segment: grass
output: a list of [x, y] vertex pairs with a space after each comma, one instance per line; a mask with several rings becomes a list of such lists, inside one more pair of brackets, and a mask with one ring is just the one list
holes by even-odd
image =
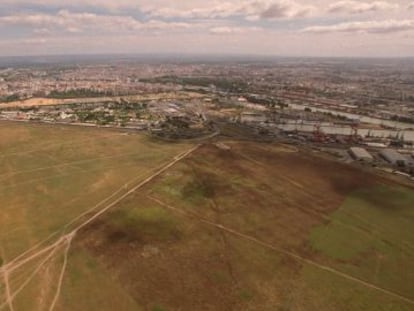
[[239, 294], [241, 299], [247, 301], [251, 300], [253, 297], [252, 293], [251, 293], [247, 290], [241, 290]]
[[[61, 231], [66, 224], [85, 211], [95, 206], [120, 189], [120, 192], [105, 204], [107, 204], [150, 175], [161, 166], [173, 160], [174, 157], [190, 148], [187, 144], [167, 144], [152, 140], [144, 135], [136, 134], [126, 135], [120, 132], [102, 129], [8, 123], [0, 123], [0, 206], [2, 213], [0, 220], [0, 245], [5, 259], [10, 260], [56, 231]], [[32, 301], [44, 288], [41, 282], [35, 282], [19, 296], [17, 305]], [[148, 231], [152, 226], [150, 215], [142, 215], [144, 221], [148, 222]], [[24, 267], [15, 273], [26, 275]], [[53, 269], [53, 281], [58, 271]], [[124, 185], [134, 179], [134, 184]], [[82, 290], [81, 286], [75, 290]]]
[[313, 248], [333, 266], [341, 270], [388, 289], [411, 297], [414, 290], [414, 263], [414, 228], [412, 224], [414, 217], [413, 203], [414, 199], [414, 192], [405, 188], [379, 186], [357, 191], [348, 196], [342, 205], [332, 216], [332, 221], [328, 224], [317, 227], [310, 233], [310, 241]]
[[168, 310], [163, 307], [158, 305], [154, 305], [156, 306], [152, 307], [151, 311], [166, 311]]
[[137, 303], [124, 289], [122, 284], [118, 282], [108, 274], [108, 270], [103, 266], [93, 257], [89, 254], [81, 249], [75, 248], [71, 254], [68, 266], [67, 275], [64, 281], [60, 302], [57, 306], [57, 310], [98, 310], [107, 311], [114, 310], [137, 311], [146, 309], [140, 307]]
[[407, 311], [412, 310], [412, 305], [398, 299], [375, 290], [370, 290], [363, 286], [321, 270], [309, 266], [305, 266], [301, 273], [300, 286], [294, 292], [295, 300], [295, 304], [307, 304], [307, 310], [338, 310], [342, 311], [353, 310], [364, 310], [373, 311], [377, 310], [386, 311]]
[[[78, 233], [73, 243], [57, 310], [362, 310], [410, 310], [410, 305], [398, 299], [305, 263], [276, 250], [281, 249], [392, 291], [412, 298], [414, 279], [413, 191], [393, 185], [357, 169], [288, 149], [279, 145], [225, 142], [232, 148], [228, 151], [220, 150], [212, 144], [206, 144], [189, 157], [178, 163]], [[188, 148], [185, 144], [161, 144], [138, 135], [121, 135], [116, 132], [74, 128], [62, 130], [61, 139], [75, 143], [89, 138], [88, 144], [61, 145], [56, 130], [48, 136], [47, 127], [16, 126], [7, 129], [16, 139], [0, 137], [0, 145], [10, 148], [5, 154], [18, 153], [25, 144], [33, 152], [0, 158], [6, 174], [16, 169], [32, 170], [53, 163], [64, 163], [99, 157], [106, 158], [9, 176], [0, 182], [8, 191], [0, 189], [5, 218], [0, 219], [0, 240], [7, 259], [16, 250], [26, 248], [117, 189], [129, 179], [140, 176]], [[16, 311], [25, 309], [43, 289], [36, 281], [20, 299]], [[274, 249], [219, 229], [200, 220], [222, 225], [275, 247]], [[60, 254], [51, 268], [53, 284], [62, 261]], [[186, 216], [152, 200], [148, 195], [191, 215]], [[27, 275], [30, 271], [20, 271], [15, 277]], [[39, 159], [38, 163], [27, 163], [29, 159]], [[51, 174], [50, 179], [40, 179], [47, 174]], [[13, 278], [13, 288], [20, 282]], [[41, 137], [47, 137], [46, 141], [39, 142]]]
[[0, 157], [0, 186], [1, 206], [4, 216], [0, 220], [0, 241], [4, 247], [7, 258], [12, 258], [56, 230], [81, 213], [99, 202], [117, 190], [128, 181], [136, 178], [136, 182], [142, 179], [157, 167], [167, 162], [188, 147], [184, 144], [166, 144], [154, 142], [142, 135], [122, 135], [122, 133], [112, 131], [65, 127], [54, 127], [7, 123], [0, 125], [2, 133], [0, 140], [2, 147]]
[[[291, 163], [277, 151], [270, 147], [267, 153], [259, 154], [246, 147], [233, 144], [232, 159], [224, 161], [221, 152], [212, 150], [187, 160], [184, 164], [173, 169], [152, 188], [155, 194], [171, 204], [184, 210], [196, 211], [207, 218], [285, 249], [293, 249], [296, 253], [313, 255], [316, 261], [395, 292], [411, 297], [414, 286], [413, 267], [414, 251], [413, 211], [414, 193], [411, 189], [377, 183], [374, 176], [367, 176], [360, 172], [339, 166], [332, 168], [332, 174], [328, 170], [320, 171], [320, 166], [307, 159], [300, 159], [300, 155], [290, 154]], [[339, 277], [305, 265], [293, 278], [295, 282], [292, 288], [311, 287], [292, 296], [287, 292], [277, 308], [290, 310], [300, 298], [295, 295], [314, 300], [316, 311], [319, 305], [322, 310], [341, 309], [359, 309], [363, 307], [368, 310], [383, 309], [387, 306], [403, 310], [410, 308], [406, 303], [387, 297], [379, 299], [380, 303], [371, 303], [372, 299], [382, 295], [370, 289], [357, 285], [353, 287]], [[268, 275], [269, 271], [280, 275], [282, 282], [286, 282], [289, 269], [284, 261], [270, 259], [267, 251], [263, 253], [257, 250], [254, 257], [247, 261], [251, 264], [242, 272], [253, 277], [246, 285], [251, 287], [253, 280], [263, 282], [268, 276], [259, 272], [264, 266]], [[319, 277], [332, 285], [329, 289], [323, 284], [315, 285]], [[333, 295], [324, 297], [324, 292], [329, 290]], [[240, 157], [235, 152], [242, 152], [247, 157]], [[245, 256], [251, 255], [251, 250], [246, 250]], [[355, 299], [355, 303], [348, 303], [347, 300]], [[253, 296], [260, 296], [260, 289]], [[293, 162], [300, 167], [293, 168]]]
[[168, 239], [171, 237], [179, 238], [179, 230], [176, 223], [166, 210], [159, 207], [134, 207], [136, 208], [124, 209], [119, 209], [114, 212], [109, 223], [111, 225], [114, 239], [123, 238], [130, 240], [158, 240], [163, 241]]
[[[103, 218], [96, 228], [85, 236], [84, 249], [100, 261], [101, 265], [108, 267], [108, 274], [117, 276], [117, 281], [123, 285], [126, 292], [133, 296], [136, 302], [152, 311], [155, 302], [166, 310], [196, 310], [213, 305], [220, 306], [229, 310], [238, 305], [242, 310], [244, 304], [251, 302], [250, 296], [239, 290], [235, 281], [235, 277], [229, 269], [229, 264], [238, 270], [250, 270], [243, 253], [254, 251], [251, 255], [255, 258], [262, 256], [262, 250], [254, 246], [235, 243], [231, 242], [231, 249], [227, 248], [219, 232], [166, 209], [161, 212], [156, 204], [143, 195], [137, 195], [122, 203], [115, 211]], [[128, 227], [139, 228], [139, 236], [135, 232], [125, 231], [128, 235], [115, 241], [111, 238], [111, 234], [121, 228], [125, 230], [125, 226], [113, 228], [114, 222], [119, 224], [119, 212], [123, 211], [122, 224], [129, 223]], [[133, 209], [137, 201], [141, 204], [143, 212], [139, 213]], [[149, 220], [154, 228], [147, 232], [147, 225]], [[273, 261], [273, 255], [269, 259], [261, 259], [265, 262]], [[248, 293], [248, 285], [240, 284]], [[162, 221], [157, 220], [153, 215], [159, 215]], [[242, 278], [236, 270], [237, 279]], [[266, 274], [264, 266], [262, 274]], [[147, 251], [153, 249], [157, 252]]]

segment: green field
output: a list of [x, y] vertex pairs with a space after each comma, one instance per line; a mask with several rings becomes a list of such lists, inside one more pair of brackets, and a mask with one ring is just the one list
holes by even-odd
[[[332, 221], [328, 224], [316, 228], [311, 232], [310, 239], [312, 247], [318, 252], [319, 261], [327, 263], [328, 265], [346, 273], [356, 276], [380, 287], [389, 289], [406, 297], [412, 297], [414, 282], [414, 229], [413, 225], [414, 217], [414, 192], [404, 188], [380, 186], [357, 191], [348, 196], [338, 210], [332, 214]], [[353, 308], [367, 308], [365, 299], [357, 299], [353, 293], [344, 291], [341, 298], [345, 301], [352, 301]], [[388, 302], [378, 298], [382, 303], [377, 306], [378, 310], [400, 309], [398, 301]], [[325, 275], [327, 284], [322, 284], [322, 289], [329, 293], [330, 282], [329, 275]], [[314, 272], [307, 270], [305, 275], [310, 278], [316, 287]]]
[[[81, 214], [94, 207], [102, 208], [120, 196], [133, 186], [152, 174], [160, 167], [168, 163], [176, 156], [191, 147], [185, 144], [165, 144], [151, 140], [144, 135], [130, 134], [109, 130], [72, 127], [0, 123], [0, 207], [2, 214], [0, 218], [0, 257], [3, 265], [38, 243], [50, 238], [43, 246], [55, 240], [66, 230], [65, 226]], [[18, 288], [25, 276], [35, 269], [36, 263], [40, 263], [42, 257], [16, 270], [10, 277], [10, 287]], [[57, 266], [61, 265], [58, 253], [53, 260]], [[30, 284], [42, 283], [35, 278]], [[39, 291], [32, 289], [36, 296]], [[18, 305], [22, 299], [16, 299]], [[24, 297], [24, 291], [20, 296]]]
[[176, 144], [167, 145], [153, 142], [144, 136], [136, 135], [126, 135], [122, 133], [103, 130], [65, 127], [30, 126], [15, 124], [1, 124], [0, 153], [0, 192], [1, 200], [0, 205], [3, 215], [0, 220], [0, 240], [5, 258], [12, 258], [57, 230], [84, 211], [92, 207], [132, 180], [136, 183], [157, 167], [169, 161], [179, 153], [185, 151], [188, 146]]
[[[414, 310], [414, 191], [382, 177], [284, 145], [226, 141], [229, 151], [208, 142], [123, 198], [122, 196], [193, 145], [160, 143], [145, 136], [108, 130], [68, 127], [56, 127], [0, 123], [1, 207], [0, 239], [3, 265], [12, 274], [4, 276], [1, 286], [5, 299], [0, 308], [6, 310], [96, 310], [322, 310]], [[79, 230], [74, 237], [53, 246], [53, 242], [73, 228], [64, 224], [107, 198], [96, 211], [116, 202], [110, 209]], [[13, 270], [10, 260], [54, 232], [58, 234], [20, 260], [47, 248], [45, 252]], [[11, 303], [7, 303], [7, 292], [11, 295], [18, 293]], [[78, 221], [83, 221], [94, 214], [89, 213]]]

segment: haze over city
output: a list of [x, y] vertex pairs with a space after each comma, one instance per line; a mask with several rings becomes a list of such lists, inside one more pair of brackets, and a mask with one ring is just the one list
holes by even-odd
[[0, 4], [0, 56], [69, 54], [146, 53], [217, 54], [240, 54], [282, 56], [406, 57], [414, 56], [414, 2], [410, 0], [359, 1], [347, 0], [332, 1], [324, 0], [267, 0], [243, 1], [227, 0], [223, 1], [119, 0], [82, 0], [65, 1], [43, 0], [3, 0]]

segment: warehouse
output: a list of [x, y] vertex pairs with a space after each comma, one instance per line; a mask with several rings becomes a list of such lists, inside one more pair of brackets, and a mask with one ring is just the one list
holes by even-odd
[[358, 147], [351, 147], [349, 151], [349, 152], [353, 158], [359, 161], [366, 162], [373, 162], [373, 160], [374, 160], [372, 156], [366, 149]]
[[401, 166], [406, 166], [408, 161], [405, 157], [396, 151], [391, 149], [385, 149], [380, 152], [380, 155], [388, 162], [394, 165]]
[[246, 112], [241, 114], [240, 121], [243, 123], [261, 123], [266, 121], [267, 119], [265, 115], [261, 113], [250, 112]]

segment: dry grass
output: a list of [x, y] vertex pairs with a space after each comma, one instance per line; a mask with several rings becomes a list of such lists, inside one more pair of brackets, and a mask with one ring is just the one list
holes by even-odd
[[58, 99], [50, 98], [31, 98], [26, 100], [16, 101], [5, 103], [0, 103], [0, 108], [21, 107], [31, 107], [44, 106], [61, 105], [79, 103], [79, 102], [86, 103], [96, 103], [108, 101], [120, 100], [122, 98], [129, 100], [141, 101], [144, 100], [151, 100], [174, 99], [188, 99], [202, 97], [200, 94], [191, 92], [177, 92], [175, 93], [161, 93], [140, 95], [109, 97], [83, 98]]
[[[380, 282], [373, 282], [373, 272], [370, 276], [360, 263], [352, 269], [342, 270], [341, 259], [326, 259], [324, 253], [313, 246], [310, 237], [311, 233], [335, 220], [335, 213], [345, 200], [359, 189], [375, 189], [392, 185], [381, 178], [345, 165], [293, 150], [287, 146], [225, 142], [231, 147], [231, 151], [221, 150], [213, 145], [206, 145], [189, 158], [169, 170], [139, 193], [120, 204], [117, 210], [96, 222], [82, 233], [76, 243], [123, 286], [125, 292], [145, 310], [275, 310], [347, 310], [364, 306], [364, 310], [377, 310], [392, 305], [399, 310], [410, 310], [411, 304], [335, 273], [325, 271], [287, 254], [291, 252], [306, 260], [338, 269], [355, 277], [397, 293], [406, 294], [400, 288], [385, 278]], [[355, 236], [362, 235], [360, 225], [349, 222], [338, 222], [330, 235]], [[393, 267], [398, 265], [398, 250], [394, 249], [387, 257]], [[366, 241], [368, 249], [383, 237], [372, 235]], [[402, 235], [412, 233], [406, 232], [389, 239], [398, 244]], [[397, 211], [386, 216], [398, 219], [402, 215]], [[406, 278], [405, 288], [412, 288], [412, 279]], [[238, 236], [219, 227], [234, 229]], [[350, 209], [350, 213], [357, 216], [358, 210]], [[319, 278], [330, 287], [317, 283]], [[391, 198], [390, 202], [402, 205]]]
[[[127, 185], [133, 179], [135, 184], [143, 180], [161, 165], [169, 162], [176, 156], [189, 148], [187, 144], [166, 144], [154, 141], [142, 135], [134, 134], [128, 135], [115, 131], [67, 127], [6, 123], [0, 123], [1, 130], [0, 141], [0, 189], [2, 217], [0, 219], [0, 244], [3, 251], [2, 260], [6, 264], [18, 255], [55, 233], [51, 240], [56, 239], [70, 221], [104, 200], [120, 189], [119, 195], [123, 194], [133, 184]], [[36, 275], [16, 299], [17, 310], [30, 310], [23, 306], [36, 305], [32, 300], [44, 290], [44, 281], [39, 277], [45, 277], [43, 270], [39, 270], [40, 275]], [[12, 292], [25, 282], [30, 273], [32, 263], [28, 263], [11, 274]], [[56, 281], [61, 269], [59, 263], [56, 269], [51, 270], [50, 279]], [[53, 293], [53, 286], [44, 303], [49, 303]], [[64, 250], [60, 249], [57, 256], [62, 256]]]

